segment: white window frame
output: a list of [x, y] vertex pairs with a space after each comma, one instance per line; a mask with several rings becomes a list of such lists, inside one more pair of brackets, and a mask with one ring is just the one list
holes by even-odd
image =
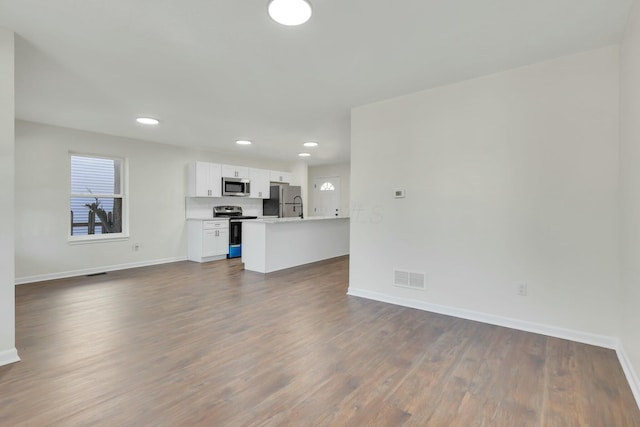
[[[129, 218], [128, 177], [128, 159], [123, 157], [75, 152], [69, 152], [68, 161], [68, 192], [69, 190], [68, 207], [70, 208], [72, 198], [82, 197], [91, 198], [115, 198], [122, 198], [123, 203], [122, 212], [122, 233], [117, 233], [82, 235], [72, 235], [71, 230], [70, 223], [67, 221], [67, 239], [69, 244], [75, 244], [96, 243], [110, 241], [120, 241], [129, 239]], [[84, 193], [71, 193], [71, 160], [72, 156], [114, 160], [121, 161], [121, 183], [120, 194], [106, 194]]]

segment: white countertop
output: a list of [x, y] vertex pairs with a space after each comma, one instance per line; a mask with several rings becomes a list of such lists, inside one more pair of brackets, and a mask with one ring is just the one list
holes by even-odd
[[315, 221], [332, 220], [349, 219], [349, 217], [341, 216], [343, 217], [329, 216], [315, 216], [311, 217], [306, 217], [302, 219], [298, 217], [276, 218], [263, 218], [251, 221], [254, 222], [269, 224], [289, 223], [294, 222], [308, 222]]
[[[285, 218], [271, 217], [258, 217], [258, 219], [244, 219], [241, 221], [247, 221], [270, 224], [279, 223], [302, 222], [316, 221], [325, 220], [348, 219], [350, 217], [340, 216], [342, 217], [328, 216], [316, 216], [312, 217], [306, 217], [302, 219], [298, 217], [289, 217]], [[229, 220], [229, 218], [223, 217], [190, 217], [185, 220], [204, 221], [222, 221]]]
[[219, 221], [224, 221], [229, 219], [230, 218], [222, 217], [189, 217], [185, 219], [187, 220], [191, 220], [206, 221], [210, 221], [214, 220]]

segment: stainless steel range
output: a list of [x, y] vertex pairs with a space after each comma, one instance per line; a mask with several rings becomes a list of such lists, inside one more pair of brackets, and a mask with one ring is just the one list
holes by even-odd
[[245, 220], [257, 219], [257, 216], [247, 216], [243, 215], [242, 207], [238, 206], [215, 206], [213, 209], [213, 216], [219, 218], [229, 218], [229, 253], [228, 258], [234, 258], [241, 257], [242, 253], [242, 221]]

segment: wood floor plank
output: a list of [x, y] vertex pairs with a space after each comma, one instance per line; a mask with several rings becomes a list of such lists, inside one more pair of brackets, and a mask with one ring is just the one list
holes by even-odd
[[266, 275], [244, 271], [238, 259], [203, 264], [183, 262], [19, 286], [16, 290], [16, 340], [22, 362], [0, 368], [0, 426], [471, 426], [640, 426], [640, 414], [614, 351], [348, 296], [348, 256]]

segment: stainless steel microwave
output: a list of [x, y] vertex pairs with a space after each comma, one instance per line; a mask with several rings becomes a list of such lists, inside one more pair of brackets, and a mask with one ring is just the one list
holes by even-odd
[[227, 196], [248, 197], [250, 194], [250, 181], [249, 179], [222, 177], [222, 195]]

